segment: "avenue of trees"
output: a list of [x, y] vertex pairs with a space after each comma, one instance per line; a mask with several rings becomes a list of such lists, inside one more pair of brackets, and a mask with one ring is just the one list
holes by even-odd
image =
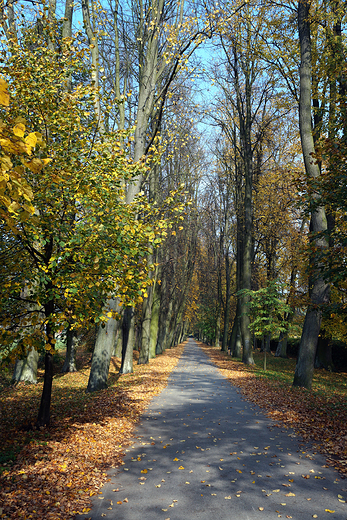
[[276, 355], [286, 357], [288, 336], [302, 336], [293, 384], [310, 388], [315, 364], [331, 370], [331, 338], [345, 339], [346, 149], [347, 145], [345, 8], [342, 2], [312, 3], [305, 0], [281, 6], [271, 2], [242, 2], [208, 5], [204, 2], [89, 0], [65, 4], [52, 0], [48, 3], [7, 3], [1, 7], [2, 25], [0, 79], [1, 132], [0, 193], [1, 358], [16, 360], [14, 380], [35, 382], [39, 352], [45, 356], [45, 379], [37, 426], [48, 425], [56, 341], [65, 338], [67, 349], [64, 371], [76, 371], [75, 354], [82, 331], [96, 330], [87, 392], [105, 389], [112, 355], [122, 358], [120, 373], [133, 372], [133, 349], [139, 350], [139, 363], [145, 363], [193, 333], [252, 365], [254, 345], [269, 351], [271, 338], [279, 340]]

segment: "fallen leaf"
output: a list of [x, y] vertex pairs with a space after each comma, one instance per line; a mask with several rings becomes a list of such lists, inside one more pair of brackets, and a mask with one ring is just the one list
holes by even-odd
[[147, 469], [143, 469], [142, 471], [141, 469], [141, 473], [145, 474], [149, 471]]
[[259, 510], [262, 511], [264, 510], [264, 507], [258, 507]]
[[177, 469], [182, 470], [184, 470], [184, 468], [185, 467], [181, 466]]
[[331, 513], [335, 513], [335, 510], [325, 509], [326, 512]]

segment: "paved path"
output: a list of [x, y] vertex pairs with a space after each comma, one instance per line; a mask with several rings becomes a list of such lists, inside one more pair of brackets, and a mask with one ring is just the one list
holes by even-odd
[[313, 518], [347, 520], [347, 504], [338, 501], [347, 497], [347, 480], [340, 479], [338, 473], [324, 466], [324, 458], [313, 454], [302, 447], [292, 431], [279, 429], [254, 405], [242, 399], [238, 390], [225, 379], [193, 340], [189, 340], [182, 357], [171, 375], [167, 388], [153, 400], [136, 432], [136, 441], [127, 452], [124, 466], [110, 472], [112, 481], [102, 488], [102, 494], [95, 498], [93, 508], [88, 514], [94, 520], [105, 519], [130, 520], [247, 520], [288, 518], [307, 520]]

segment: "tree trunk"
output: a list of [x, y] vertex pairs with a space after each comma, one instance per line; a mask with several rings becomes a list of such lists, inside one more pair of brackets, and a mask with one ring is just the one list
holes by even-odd
[[131, 326], [131, 322], [134, 322], [133, 315], [134, 317], [134, 309], [131, 307], [127, 307], [124, 311], [123, 321], [122, 328], [122, 360], [121, 367], [119, 373], [122, 374], [133, 373], [133, 352], [135, 336], [135, 329]]
[[[302, 333], [299, 351], [293, 383], [294, 386], [301, 386], [310, 389], [311, 387], [314, 369], [314, 363], [321, 323], [322, 311], [322, 304], [328, 303], [330, 295], [330, 288], [323, 278], [317, 259], [313, 253], [310, 258], [310, 274], [309, 286], [310, 304], [307, 310]], [[312, 65], [309, 9], [311, 4], [306, 0], [301, 0], [298, 5], [298, 23], [301, 59], [300, 72], [300, 90], [299, 117], [301, 142], [307, 176], [313, 181], [319, 177], [320, 173], [319, 166], [313, 158], [315, 151], [312, 132], [311, 111]], [[327, 229], [327, 223], [324, 206], [316, 206], [311, 212], [310, 234], [311, 243], [317, 252], [329, 247], [323, 234], [317, 238], [317, 234], [324, 233]], [[317, 194], [312, 196], [317, 199]]]
[[271, 340], [271, 334], [266, 334], [265, 338], [264, 339], [264, 351], [268, 353], [271, 353], [271, 344], [270, 346]]
[[287, 351], [288, 337], [288, 333], [281, 332], [280, 335], [278, 345], [276, 350], [275, 357], [287, 358]]
[[[50, 407], [52, 390], [53, 372], [53, 356], [55, 340], [54, 339], [54, 332], [51, 327], [49, 319], [53, 312], [54, 308], [54, 302], [50, 301], [45, 306], [45, 315], [48, 320], [46, 327], [46, 336], [47, 338], [45, 348], [45, 362], [44, 383], [36, 426], [41, 427], [48, 426], [50, 422]], [[50, 244], [46, 245], [48, 249]]]
[[323, 368], [326, 370], [333, 372], [335, 369], [332, 358], [332, 342], [330, 337], [326, 337], [323, 332], [318, 339], [318, 343], [315, 361], [315, 368]]
[[74, 330], [69, 327], [66, 334], [66, 355], [65, 359], [64, 364], [61, 371], [62, 373], [75, 372], [77, 371], [76, 362], [76, 352], [78, 343], [78, 339]]
[[218, 302], [216, 311], [217, 315], [216, 320], [216, 326], [215, 331], [214, 346], [215, 348], [219, 348], [220, 346], [220, 337], [221, 323], [220, 306], [220, 302]]
[[222, 342], [222, 346], [221, 351], [227, 352], [228, 347], [227, 342], [228, 338], [229, 322], [230, 297], [230, 275], [229, 256], [229, 252], [227, 251], [225, 259], [226, 284], [226, 297], [224, 313], [224, 325]]
[[[109, 318], [107, 322], [98, 327], [98, 331], [95, 343], [92, 359], [91, 369], [88, 384], [86, 391], [88, 392], [92, 392], [107, 388], [107, 383], [110, 363], [113, 352], [118, 324], [117, 320], [113, 318]], [[108, 303], [108, 308], [111, 310], [118, 311], [118, 299], [109, 298]]]
[[122, 327], [120, 326], [118, 326], [118, 328], [115, 345], [114, 353], [115, 357], [121, 358], [122, 354]]
[[37, 384], [37, 370], [38, 366], [39, 354], [33, 346], [25, 359], [17, 359], [15, 365], [14, 371], [12, 379], [12, 383], [24, 382], [28, 382], [33, 384]]
[[160, 294], [161, 286], [156, 280], [153, 290], [153, 299], [151, 316], [150, 331], [150, 342], [149, 353], [150, 359], [155, 357], [156, 353], [156, 348], [158, 336], [159, 323], [160, 301]]
[[40, 407], [37, 421], [36, 425], [39, 427], [48, 426], [50, 422], [50, 407], [52, 390], [53, 372], [53, 356], [52, 352], [46, 352], [45, 357], [45, 364], [44, 383], [43, 390], [41, 398]]
[[[143, 306], [142, 318], [141, 339], [141, 346], [138, 364], [147, 364], [149, 360], [150, 356], [149, 352], [150, 346], [150, 334], [151, 318], [153, 298], [153, 285], [147, 288], [148, 297], [144, 299]], [[153, 259], [152, 254], [148, 259], [148, 263], [152, 265]], [[150, 273], [150, 278], [153, 279], [153, 272]]]

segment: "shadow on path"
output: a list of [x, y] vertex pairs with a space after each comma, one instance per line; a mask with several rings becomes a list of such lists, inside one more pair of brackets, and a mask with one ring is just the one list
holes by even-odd
[[92, 511], [87, 514], [93, 520], [104, 518], [123, 520], [181, 520], [190, 519], [209, 520], [230, 519], [241, 520], [289, 518], [307, 520], [316, 515], [319, 520], [347, 520], [347, 510], [345, 501], [347, 484], [332, 468], [325, 468], [323, 457], [303, 449], [292, 430], [282, 430], [274, 426], [258, 407], [242, 399], [238, 390], [228, 382], [193, 340], [189, 340], [181, 359], [169, 379], [167, 388], [153, 400], [136, 432], [136, 442], [127, 452], [123, 466], [110, 471], [111, 480], [94, 500]]

